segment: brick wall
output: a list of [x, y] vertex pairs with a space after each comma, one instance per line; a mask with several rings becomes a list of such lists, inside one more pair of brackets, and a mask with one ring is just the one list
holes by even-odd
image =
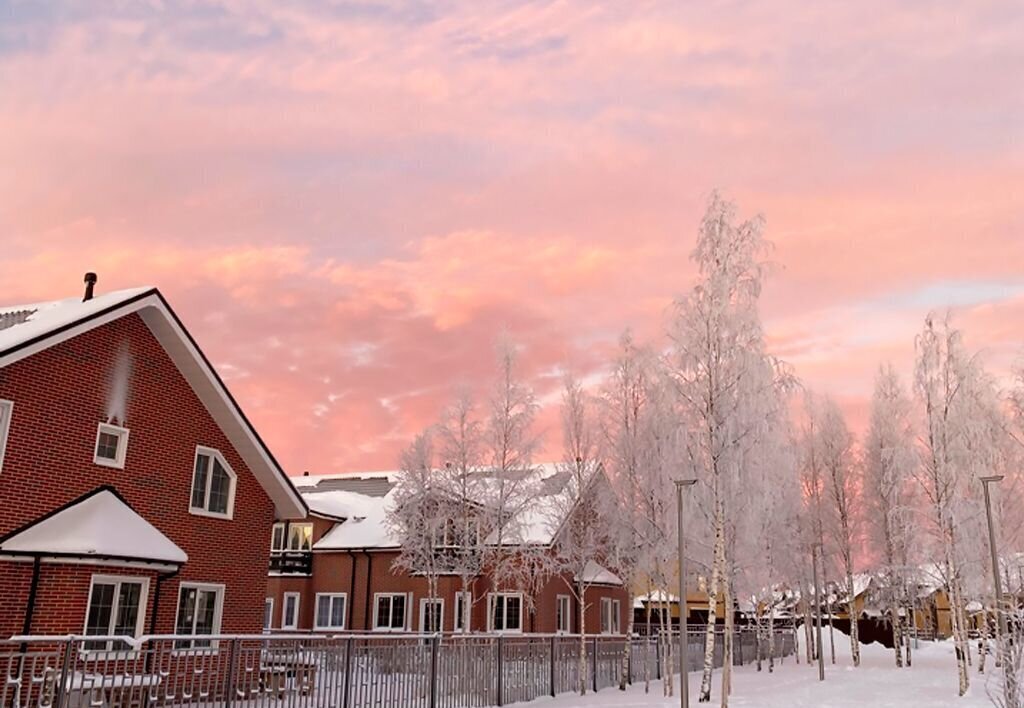
[[[345, 552], [314, 553], [312, 576], [307, 578], [273, 577], [269, 579], [268, 596], [274, 598], [274, 628], [280, 627], [282, 601], [285, 592], [301, 592], [299, 629], [312, 630], [315, 593], [346, 593], [349, 605], [346, 618], [347, 629], [358, 631], [373, 631], [376, 593], [412, 593], [412, 617], [407, 621], [416, 632], [420, 627], [420, 600], [429, 596], [426, 578], [391, 571], [391, 567], [397, 555], [394, 551], [355, 551], [350, 554]], [[523, 623], [525, 632], [552, 633], [556, 631], [556, 599], [558, 595], [571, 595], [564, 581], [557, 577], [549, 580], [536, 595], [533, 615], [524, 608]], [[627, 594], [622, 587], [593, 586], [587, 591], [586, 632], [590, 634], [600, 632], [600, 598], [605, 597], [618, 599], [620, 603], [620, 629], [625, 632], [627, 625]], [[455, 594], [461, 590], [461, 578], [443, 575], [438, 582], [438, 596], [443, 599], [443, 631], [454, 631]], [[491, 590], [487, 577], [483, 575], [472, 584], [475, 601], [471, 614], [471, 630], [486, 631], [488, 622], [486, 594]], [[573, 599], [571, 606], [573, 615], [572, 631], [578, 631], [578, 606]]]
[[[0, 536], [106, 483], [115, 486], [136, 511], [180, 546], [190, 557], [178, 576], [164, 583], [157, 628], [160, 633], [173, 630], [180, 581], [221, 583], [226, 586], [222, 628], [225, 632], [256, 632], [262, 625], [273, 503], [138, 315], [131, 314], [0, 369], [0, 398], [15, 402], [0, 479]], [[132, 576], [141, 574], [135, 569], [98, 569], [94, 566], [44, 566], [43, 590], [36, 607], [33, 631], [81, 632], [90, 576], [99, 572]], [[232, 521], [198, 516], [188, 513], [195, 451], [197, 444], [219, 449], [238, 477]], [[124, 470], [100, 466], [92, 463], [98, 423], [107, 419], [109, 381], [121, 350], [126, 346], [133, 360], [124, 426], [131, 429]], [[20, 632], [31, 564], [0, 561], [0, 637]], [[156, 584], [150, 583], [150, 602]]]

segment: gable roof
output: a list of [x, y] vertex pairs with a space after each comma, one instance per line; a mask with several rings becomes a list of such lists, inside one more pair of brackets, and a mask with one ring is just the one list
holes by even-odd
[[103, 486], [8, 534], [0, 540], [0, 554], [107, 559], [164, 563], [180, 566], [188, 560], [187, 554], [165, 535], [136, 512], [112, 487]]
[[307, 507], [292, 483], [243, 412], [215, 370], [157, 288], [148, 287], [106, 293], [85, 301], [75, 298], [49, 302], [0, 308], [0, 369], [76, 336], [136, 312], [157, 339], [273, 502], [278, 518], [300, 518], [306, 515]]

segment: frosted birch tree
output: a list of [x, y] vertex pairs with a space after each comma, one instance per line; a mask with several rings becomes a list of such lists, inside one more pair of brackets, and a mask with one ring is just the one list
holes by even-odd
[[841, 410], [832, 398], [825, 397], [818, 412], [817, 441], [818, 456], [824, 479], [824, 494], [827, 499], [826, 509], [827, 527], [842, 566], [845, 579], [845, 590], [850, 627], [851, 658], [854, 666], [860, 666], [860, 650], [857, 625], [856, 592], [854, 581], [853, 555], [857, 532], [857, 520], [854, 515], [859, 493], [856, 474], [857, 462], [854, 446], [854, 439], [848, 428]]
[[[699, 701], [710, 702], [715, 638], [714, 627], [718, 602], [724, 599], [727, 619], [733, 614], [731, 566], [728, 556], [731, 497], [737, 492], [745, 473], [744, 462], [752, 457], [768, 418], [776, 412], [774, 377], [763, 375], [774, 367], [766, 354], [757, 303], [762, 289], [766, 244], [762, 236], [763, 223], [760, 217], [737, 224], [736, 207], [716, 194], [712, 195], [699, 229], [697, 245], [692, 255], [699, 272], [699, 282], [690, 293], [676, 301], [669, 331], [672, 346], [666, 362], [678, 396], [681, 424], [690, 430], [686, 462], [707, 489], [712, 518], [713, 556], [709, 593], [709, 614]], [[725, 643], [721, 705], [728, 706], [730, 645]]]
[[[579, 648], [578, 653], [578, 688], [580, 695], [585, 695], [587, 687], [587, 650], [585, 637], [586, 627], [587, 594], [597, 578], [593, 568], [602, 556], [608, 538], [607, 509], [601, 508], [597, 485], [603, 478], [599, 453], [599, 433], [594, 402], [572, 375], [565, 375], [561, 413], [563, 436], [563, 460], [558, 466], [558, 473], [564, 478], [561, 489], [549, 498], [549, 523], [556, 532], [553, 559], [555, 573], [563, 578], [578, 607]], [[603, 487], [600, 491], [606, 496], [609, 489]]]
[[441, 552], [445, 527], [449, 514], [443, 490], [437, 485], [433, 467], [433, 445], [430, 431], [419, 434], [402, 454], [400, 470], [392, 502], [386, 521], [391, 532], [400, 543], [401, 549], [392, 566], [393, 570], [422, 575], [426, 580], [429, 600], [438, 598], [438, 578], [446, 569]]
[[[908, 605], [907, 576], [910, 538], [914, 531], [915, 516], [910, 497], [910, 486], [917, 468], [918, 460], [912, 416], [912, 403], [892, 365], [881, 366], [876, 375], [870, 413], [870, 424], [864, 447], [864, 505], [872, 549], [881, 561], [881, 599], [889, 608], [895, 663], [898, 668], [904, 666], [901, 614], [912, 620]], [[910, 652], [910, 642], [906, 641], [906, 651]]]

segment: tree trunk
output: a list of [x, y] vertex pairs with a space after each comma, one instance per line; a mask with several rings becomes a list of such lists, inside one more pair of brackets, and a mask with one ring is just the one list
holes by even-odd
[[898, 603], [895, 596], [893, 594], [890, 611], [893, 647], [895, 655], [895, 664], [897, 668], [902, 668], [903, 664], [902, 659], [902, 635]]
[[833, 608], [831, 602], [831, 595], [826, 588], [826, 597], [829, 626], [829, 633], [831, 657], [831, 663], [836, 665], [836, 659], [834, 635]]
[[805, 646], [807, 664], [811, 665], [816, 658], [816, 652], [815, 643], [813, 639], [812, 618], [808, 595], [805, 591], [805, 587], [802, 583], [801, 587], [802, 601], [804, 612]]
[[634, 601], [634, 597], [631, 586], [627, 584], [627, 596], [626, 607], [628, 608], [627, 617], [626, 637], [620, 663], [620, 672], [619, 689], [625, 691], [630, 678], [630, 663], [633, 629], [634, 631], [634, 614], [633, 609]]
[[723, 513], [721, 509], [721, 502], [716, 502], [715, 534], [714, 557], [708, 597], [708, 615], [705, 638], [705, 646], [701, 685], [698, 702], [710, 702], [711, 696], [711, 685], [715, 644], [715, 625], [721, 577], [724, 567], [725, 542], [724, 533]]
[[581, 583], [577, 583], [577, 595], [579, 602], [579, 648], [578, 665], [579, 681], [578, 688], [581, 696], [586, 695], [587, 679], [587, 661], [585, 627], [585, 586]]
[[848, 591], [848, 613], [850, 621], [850, 638], [852, 662], [854, 667], [859, 667], [860, 663], [859, 633], [858, 629], [855, 590], [852, 571], [852, 557], [846, 554], [846, 580]]
[[988, 654], [989, 630], [987, 616], [983, 618], [979, 639], [979, 661], [978, 666], [979, 670], [979, 674], [984, 674], [987, 655]]
[[[769, 606], [768, 625], [768, 672], [773, 674], [775, 661], [774, 620], [774, 603]], [[799, 661], [799, 650], [796, 651], [797, 660]]]
[[722, 686], [721, 694], [721, 708], [728, 708], [731, 691], [731, 682], [735, 619], [732, 594], [732, 581], [731, 574], [725, 578], [724, 589], [724, 614], [725, 618], [723, 640], [723, 662], [721, 682]]
[[644, 693], [648, 695], [650, 688], [650, 666], [648, 654], [650, 647], [652, 634], [651, 629], [652, 607], [653, 602], [651, 585], [648, 583], [648, 588], [646, 608], [646, 626], [644, 662]]
[[969, 687], [968, 658], [968, 647], [961, 622], [959, 584], [955, 576], [955, 566], [952, 561], [952, 552], [947, 544], [946, 551], [946, 564], [948, 577], [950, 578], [949, 587], [950, 613], [958, 673], [959, 696], [965, 695]]

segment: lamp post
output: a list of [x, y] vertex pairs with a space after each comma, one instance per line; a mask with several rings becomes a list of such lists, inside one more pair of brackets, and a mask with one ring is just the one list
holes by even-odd
[[821, 603], [819, 593], [819, 585], [817, 555], [815, 552], [816, 546], [812, 544], [811, 550], [812, 556], [812, 570], [814, 589], [815, 615], [817, 620], [816, 635], [819, 681], [825, 681], [825, 674], [822, 635]]
[[999, 657], [1004, 673], [1004, 691], [1005, 707], [1010, 708], [1016, 708], [1017, 704], [1014, 671], [1004, 650], [1004, 646], [1008, 640], [1007, 634], [1008, 630], [1005, 611], [1000, 571], [990, 497], [989, 484], [999, 482], [1004, 478], [1003, 474], [979, 478], [983, 485], [993, 577], [997, 617], [1000, 632]]
[[688, 686], [688, 643], [687, 639], [688, 625], [688, 614], [685, 581], [685, 547], [683, 501], [683, 489], [696, 483], [696, 479], [675, 480], [677, 499], [677, 520], [679, 579], [679, 592], [678, 603], [680, 619], [678, 649], [680, 660], [680, 707], [685, 708], [689, 707]]

